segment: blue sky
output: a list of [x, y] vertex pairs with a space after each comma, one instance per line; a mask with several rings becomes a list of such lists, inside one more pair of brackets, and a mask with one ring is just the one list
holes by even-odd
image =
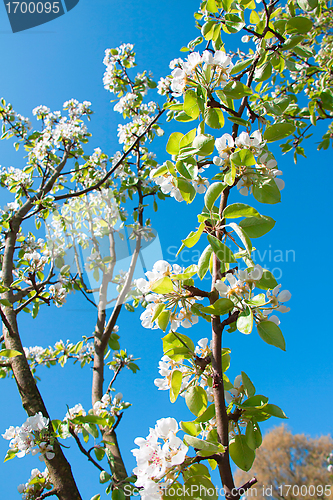
[[[291, 312], [281, 316], [281, 327], [286, 339], [287, 351], [283, 352], [262, 342], [255, 331], [248, 337], [237, 332], [225, 335], [224, 345], [232, 349], [231, 379], [243, 370], [251, 377], [259, 393], [269, 396], [271, 402], [281, 406], [289, 417], [288, 424], [293, 432], [315, 435], [332, 433], [332, 348], [329, 306], [331, 282], [330, 255], [331, 169], [332, 161], [331, 151], [315, 152], [315, 144], [321, 139], [319, 129], [306, 147], [307, 159], [301, 158], [296, 166], [291, 155], [281, 156], [278, 146], [274, 151], [286, 185], [282, 195], [282, 203], [273, 206], [261, 204], [233, 193], [230, 201], [248, 202], [277, 221], [275, 228], [265, 237], [255, 241], [258, 247], [257, 262], [281, 276], [282, 288], [292, 291]], [[194, 25], [193, 11], [197, 3], [190, 0], [161, 2], [131, 1], [80, 0], [79, 4], [69, 13], [43, 26], [15, 34], [11, 32], [4, 6], [0, 6], [0, 39], [3, 47], [1, 61], [2, 73], [0, 94], [21, 114], [31, 117], [31, 109], [42, 103], [54, 110], [60, 109], [63, 102], [73, 97], [79, 100], [90, 100], [95, 113], [89, 127], [92, 133], [91, 148], [99, 146], [110, 155], [118, 149], [116, 130], [119, 115], [112, 111], [111, 96], [102, 86], [104, 50], [126, 42], [135, 43], [138, 70], [150, 69], [157, 79], [167, 74], [169, 61], [182, 55], [178, 50], [197, 35]], [[172, 416], [180, 420], [190, 420], [192, 416], [181, 399], [174, 405], [168, 402], [168, 393], [156, 390], [152, 380], [158, 376], [157, 366], [162, 353], [159, 332], [142, 329], [138, 312], [121, 314], [119, 323], [122, 346], [138, 357], [141, 371], [134, 375], [127, 370], [123, 373], [116, 387], [133, 406], [126, 412], [119, 428], [118, 436], [129, 473], [135, 462], [130, 452], [135, 436], [146, 436], [158, 417]], [[20, 317], [20, 328], [24, 345], [52, 345], [60, 338], [78, 341], [82, 335], [90, 335], [94, 328], [96, 312], [76, 293], [62, 309], [44, 307], [35, 321], [26, 315]], [[62, 418], [67, 408], [81, 402], [86, 409], [90, 409], [90, 390], [91, 368], [68, 367], [41, 370], [37, 373], [42, 379], [39, 386], [52, 418]], [[172, 261], [181, 239], [197, 226], [196, 215], [202, 208], [202, 198], [198, 197], [190, 208], [171, 200], [161, 204], [157, 214], [152, 213], [152, 225], [158, 232], [165, 260]], [[4, 499], [20, 498], [15, 487], [29, 478], [31, 468], [41, 466], [36, 456], [13, 460], [0, 466]], [[104, 489], [98, 485], [98, 474], [76, 450], [73, 442], [68, 440], [64, 445], [72, 445], [66, 452], [85, 500]], [[14, 381], [5, 379], [0, 384], [3, 411], [0, 417], [1, 434], [11, 425], [20, 425], [25, 418]], [[9, 143], [1, 143], [0, 165], [22, 166], [22, 158]], [[166, 160], [165, 138], [152, 146], [160, 163]], [[191, 330], [196, 340], [210, 335], [205, 324]], [[8, 442], [0, 439], [0, 457], [5, 456]], [[190, 251], [185, 257], [189, 262], [176, 261], [181, 265], [189, 265], [196, 254]], [[267, 429], [281, 422], [272, 418], [262, 428]], [[202, 249], [207, 245], [203, 240], [197, 248]]]

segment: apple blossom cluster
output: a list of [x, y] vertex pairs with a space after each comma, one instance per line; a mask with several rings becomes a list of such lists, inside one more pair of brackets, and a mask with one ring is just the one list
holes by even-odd
[[255, 155], [259, 155], [256, 166], [250, 167], [242, 167], [240, 172], [237, 174], [242, 176], [237, 184], [240, 194], [247, 196], [252, 190], [252, 185], [259, 185], [272, 179], [273, 178], [279, 190], [284, 189], [284, 181], [277, 177], [282, 175], [282, 171], [276, 169], [277, 163], [272, 154], [264, 151], [265, 143], [262, 138], [260, 131], [256, 130], [251, 135], [244, 131], [234, 140], [230, 134], [224, 134], [214, 142], [219, 155], [213, 158], [213, 163], [223, 169], [228, 168], [230, 164], [230, 157], [236, 148], [249, 150]]
[[92, 112], [90, 108], [91, 103], [87, 101], [80, 103], [73, 99], [64, 103], [64, 110], [68, 110], [68, 117], [62, 115], [60, 111], [52, 112], [45, 106], [39, 106], [33, 110], [33, 114], [39, 119], [43, 120], [43, 129], [34, 140], [30, 142], [29, 163], [33, 165], [40, 163], [46, 167], [48, 167], [51, 160], [55, 161], [54, 156], [58, 150], [64, 147], [64, 145], [73, 146], [74, 144], [79, 145], [82, 141], [85, 142], [88, 136], [87, 128], [82, 119], [83, 116], [89, 116]]
[[[8, 168], [2, 167], [0, 173], [0, 185], [4, 186], [10, 190], [14, 190], [15, 187], [20, 188], [18, 187], [23, 187], [26, 189], [30, 188], [33, 183], [32, 174], [18, 168], [10, 167]], [[19, 208], [17, 204], [15, 205], [9, 205], [9, 209], [11, 210]]]
[[139, 448], [133, 449], [132, 452], [136, 459], [137, 465], [132, 471], [137, 477], [135, 484], [139, 489], [142, 500], [152, 500], [156, 499], [160, 500], [165, 489], [172, 481], [178, 465], [180, 465], [184, 462], [188, 448], [181, 439], [176, 436], [179, 429], [177, 421], [173, 418], [169, 417], [157, 421], [154, 429], [151, 428], [149, 434], [146, 438], [136, 438], [134, 442]]
[[209, 83], [211, 91], [217, 86], [224, 87], [228, 81], [230, 72], [233, 66], [231, 59], [226, 53], [220, 50], [216, 51], [214, 55], [206, 49], [201, 56], [199, 52], [191, 52], [185, 61], [179, 58], [170, 62], [171, 76], [161, 79], [158, 84], [159, 93], [164, 95], [171, 90], [174, 97], [180, 97], [188, 87], [206, 81], [205, 73], [208, 67], [212, 69], [211, 76]]
[[40, 470], [36, 468], [31, 471], [31, 475], [27, 483], [21, 484], [17, 487], [18, 491], [22, 496], [22, 500], [34, 500], [41, 495], [44, 489], [49, 490], [52, 488], [52, 483], [51, 483], [48, 470], [45, 468], [44, 472], [38, 471]]
[[[136, 288], [141, 292], [148, 303], [145, 310], [140, 317], [143, 327], [153, 329], [158, 328], [158, 319], [162, 310], [171, 309], [169, 320], [171, 324], [171, 330], [175, 331], [180, 325], [187, 329], [198, 322], [198, 316], [191, 312], [191, 307], [197, 299], [196, 297], [190, 297], [188, 293], [181, 285], [181, 280], [186, 278], [182, 277], [185, 270], [175, 263], [172, 267], [167, 261], [161, 260], [154, 264], [152, 271], [147, 271], [145, 274], [148, 279], [140, 278], [134, 281]], [[193, 275], [196, 271], [191, 270], [190, 274]], [[162, 286], [161, 290], [158, 285]]]
[[[126, 367], [131, 370], [135, 373], [139, 368], [134, 362], [139, 358], [134, 358], [133, 354], [128, 355], [126, 350], [118, 350], [120, 351], [114, 350], [112, 360], [106, 363], [110, 370], [116, 371], [124, 367]], [[118, 336], [117, 336], [116, 340], [120, 337]]]
[[25, 354], [31, 368], [33, 370], [39, 365], [44, 365], [49, 367], [58, 362], [62, 367], [70, 359], [74, 359], [74, 362], [79, 361], [82, 367], [86, 364], [88, 364], [93, 361], [94, 351], [94, 347], [93, 342], [81, 341], [76, 344], [74, 344], [68, 341], [65, 343], [61, 340], [56, 343], [54, 347], [49, 346], [47, 349], [40, 346], [24, 347]]
[[40, 453], [40, 460], [46, 459], [51, 460], [55, 455], [53, 451], [53, 447], [50, 443], [50, 438], [48, 430], [49, 419], [43, 416], [41, 412], [39, 412], [33, 416], [28, 417], [25, 423], [20, 427], [14, 427], [12, 426], [2, 435], [4, 439], [9, 440], [9, 453], [18, 457], [21, 458], [30, 453], [33, 455]]
[[182, 397], [185, 397], [186, 389], [190, 386], [196, 385], [202, 387], [206, 392], [208, 401], [213, 402], [212, 379], [212, 372], [210, 364], [207, 364], [203, 371], [200, 365], [196, 365], [196, 357], [205, 358], [209, 357], [211, 354], [211, 346], [208, 345], [208, 338], [204, 338], [199, 340], [194, 352], [195, 356], [192, 358], [184, 360], [176, 361], [172, 359], [168, 356], [164, 355], [159, 363], [159, 373], [164, 378], [158, 378], [154, 380], [154, 384], [158, 387], [158, 390], [170, 390], [172, 381], [172, 377], [175, 370], [182, 372], [182, 381], [179, 393]]
[[[150, 178], [160, 187], [163, 194], [169, 195], [179, 202], [185, 201], [181, 193], [181, 192], [177, 186], [177, 178], [170, 174], [167, 165], [171, 162], [167, 162], [161, 166], [151, 170], [150, 174]], [[208, 179], [199, 175], [199, 168], [194, 166], [194, 178], [187, 181], [192, 184], [192, 185], [197, 193], [201, 194], [205, 193], [210, 184]], [[158, 174], [165, 165], [165, 171], [159, 175]]]
[[122, 393], [117, 393], [112, 399], [111, 394], [107, 393], [103, 395], [100, 401], [95, 402], [93, 406], [94, 414], [104, 417], [109, 415], [114, 416], [118, 416], [120, 412], [128, 408], [131, 404], [127, 402], [122, 401], [123, 397]]
[[[0, 103], [0, 118], [3, 122], [3, 124], [6, 128], [6, 131], [9, 135], [14, 128], [18, 137], [23, 138], [28, 134], [32, 127], [29, 119], [22, 116], [14, 111], [11, 104], [6, 102], [2, 97]], [[3, 139], [7, 136], [2, 136]]]
[[[123, 71], [122, 67], [129, 68], [135, 66], [135, 59], [134, 44], [123, 44], [117, 48], [113, 49], [106, 49], [104, 58], [103, 62], [106, 67], [103, 79], [104, 87], [111, 92], [116, 93], [120, 92], [122, 90], [124, 83], [121, 77]], [[117, 69], [117, 64], [119, 65], [121, 69]]]
[[250, 304], [257, 322], [264, 321], [268, 319], [278, 325], [280, 322], [279, 318], [275, 315], [268, 317], [273, 311], [284, 313], [291, 310], [283, 304], [291, 299], [291, 294], [287, 289], [280, 292], [281, 284], [276, 286], [272, 291], [268, 290], [265, 296], [259, 297], [257, 302], [250, 302], [254, 299], [252, 293], [257, 284], [262, 278], [265, 272], [259, 264], [251, 268], [237, 272], [227, 273], [224, 280], [216, 280], [215, 287], [219, 293], [220, 297], [230, 299], [235, 305], [235, 310], [239, 309], [241, 311], [246, 309]]
[[[152, 101], [147, 104], [142, 104], [136, 108], [136, 113], [133, 118], [131, 122], [124, 124], [118, 124], [118, 132], [119, 144], [124, 144], [126, 148], [126, 146], [132, 145], [133, 141], [137, 137], [142, 135], [150, 124], [154, 118], [157, 108], [157, 104]], [[151, 141], [153, 132], [151, 131], [144, 137], [142, 137], [142, 142], [150, 138]]]
[[54, 285], [50, 285], [49, 288], [50, 298], [53, 302], [58, 308], [64, 306], [62, 305], [66, 302], [67, 294], [69, 293], [70, 289], [68, 286], [68, 280], [63, 279], [65, 278], [60, 277], [58, 282]]

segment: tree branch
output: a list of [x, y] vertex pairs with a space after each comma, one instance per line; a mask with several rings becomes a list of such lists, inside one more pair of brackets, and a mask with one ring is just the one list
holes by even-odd
[[35, 500], [42, 500], [46, 498], [54, 495], [57, 496], [58, 492], [56, 489], [51, 489], [53, 490], [47, 491], [36, 498]]
[[108, 172], [95, 184], [91, 186], [80, 191], [78, 191], [65, 195], [55, 196], [54, 198], [56, 202], [63, 199], [67, 199], [80, 196], [98, 188], [101, 187], [112, 174], [122, 163], [129, 154], [136, 148], [140, 141], [157, 121], [160, 117], [165, 111], [165, 109], [162, 109], [151, 122], [146, 128], [135, 140], [132, 145], [131, 145], [117, 162], [113, 168]]
[[74, 437], [74, 438], [81, 452], [87, 457], [88, 461], [89, 461], [95, 465], [100, 471], [104, 471], [104, 469], [93, 459], [88, 451], [84, 448], [74, 430], [70, 424], [69, 429], [70, 434]]

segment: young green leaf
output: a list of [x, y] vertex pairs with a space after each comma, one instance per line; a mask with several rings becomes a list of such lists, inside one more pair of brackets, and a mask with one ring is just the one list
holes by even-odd
[[179, 394], [182, 382], [182, 372], [179, 370], [173, 370], [172, 374], [170, 392], [170, 400], [172, 404], [176, 401]]
[[203, 279], [207, 272], [209, 268], [210, 259], [213, 252], [212, 246], [208, 245], [204, 250], [200, 257], [199, 261], [198, 262], [198, 275], [201, 280]]
[[262, 236], [270, 231], [274, 227], [275, 223], [274, 219], [270, 217], [264, 216], [258, 217], [250, 217], [246, 218], [239, 222], [239, 226], [244, 229], [250, 238], [257, 238]]
[[230, 457], [239, 468], [245, 471], [250, 470], [254, 461], [255, 457], [255, 452], [248, 446], [247, 441], [245, 435], [238, 435], [230, 440], [229, 447]]
[[208, 210], [211, 210], [214, 205], [215, 202], [223, 191], [227, 186], [227, 185], [221, 182], [216, 182], [212, 184], [211, 184], [208, 189], [206, 193], [205, 192], [204, 201], [205, 205]]
[[235, 203], [226, 207], [223, 212], [223, 218], [232, 218], [247, 217], [251, 217], [260, 218], [261, 216], [258, 211], [254, 208], [246, 204], [240, 203]]
[[188, 390], [186, 392], [185, 401], [189, 409], [194, 415], [199, 416], [204, 413], [207, 407], [207, 395], [205, 390], [200, 386], [193, 386]]
[[268, 344], [272, 345], [281, 349], [285, 352], [285, 341], [282, 333], [279, 327], [274, 323], [270, 321], [264, 321], [259, 323], [258, 323], [257, 327], [260, 337]]
[[249, 398], [255, 395], [255, 388], [252, 382], [248, 376], [244, 371], [241, 371], [242, 381], [243, 385], [245, 389], [246, 396]]
[[213, 249], [214, 252], [220, 261], [220, 262], [227, 263], [235, 263], [237, 262], [235, 257], [233, 253], [230, 249], [214, 236], [208, 234], [207, 237], [210, 244]]

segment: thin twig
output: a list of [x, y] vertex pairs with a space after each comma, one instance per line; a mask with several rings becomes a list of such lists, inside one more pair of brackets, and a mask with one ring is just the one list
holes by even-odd
[[55, 489], [51, 489], [53, 490], [47, 491], [35, 499], [36, 500], [42, 500], [46, 498], [51, 496], [59, 494], [57, 493], [59, 492]]
[[79, 438], [78, 437], [75, 433], [74, 429], [70, 426], [69, 429], [70, 434], [73, 436], [81, 452], [87, 457], [88, 461], [89, 461], [95, 465], [100, 471], [104, 471], [104, 469], [92, 458], [90, 454], [82, 445]]

